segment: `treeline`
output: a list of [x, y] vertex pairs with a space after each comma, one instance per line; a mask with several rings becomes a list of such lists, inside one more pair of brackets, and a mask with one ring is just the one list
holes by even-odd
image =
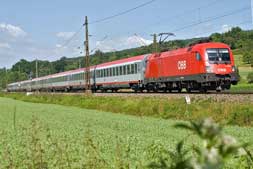
[[[209, 38], [216, 42], [222, 42], [230, 45], [236, 54], [240, 54], [244, 55], [243, 60], [246, 64], [251, 64], [253, 67], [253, 30], [247, 31], [243, 30], [239, 27], [235, 27], [228, 32], [220, 34], [221, 33], [216, 33], [212, 34]], [[9, 70], [5, 69], [6, 68], [0, 69], [0, 88], [5, 88], [6, 84], [18, 81], [24, 80], [31, 79], [36, 77], [36, 61], [28, 61], [23, 59], [13, 65]], [[83, 55], [75, 58], [68, 58], [64, 56], [58, 60], [53, 62], [38, 60], [38, 73], [39, 77], [51, 74], [71, 70], [79, 68], [84, 67], [84, 60]], [[144, 54], [151, 53], [154, 51], [152, 43], [151, 45], [119, 51], [103, 53], [102, 51], [98, 50], [91, 56], [91, 65], [94, 65], [123, 58]], [[194, 39], [178, 40], [169, 41], [159, 45], [158, 48], [159, 51], [170, 50], [184, 47], [197, 40], [199, 40], [195, 37]]]

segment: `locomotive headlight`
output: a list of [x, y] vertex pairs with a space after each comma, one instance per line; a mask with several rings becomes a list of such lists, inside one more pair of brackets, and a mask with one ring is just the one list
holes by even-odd
[[208, 73], [212, 73], [213, 71], [211, 67], [212, 66], [206, 66], [206, 72]]
[[236, 72], [236, 67], [234, 66], [232, 66], [232, 72]]

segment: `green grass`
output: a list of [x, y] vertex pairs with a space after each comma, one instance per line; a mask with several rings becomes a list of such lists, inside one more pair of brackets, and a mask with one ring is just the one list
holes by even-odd
[[253, 92], [253, 84], [239, 83], [238, 85], [234, 86], [231, 87], [230, 91], [233, 92]]
[[253, 68], [252, 68], [248, 66], [248, 67], [244, 65], [243, 67], [239, 67], [239, 73], [241, 78], [238, 84], [234, 86], [232, 84], [230, 91], [233, 92], [253, 92], [253, 84], [249, 84], [247, 78], [248, 74], [251, 72], [253, 72]]
[[130, 99], [126, 97], [98, 97], [94, 96], [74, 95], [48, 95], [44, 94], [27, 96], [23, 94], [11, 94], [8, 93], [4, 94], [0, 94], [2, 96], [35, 103], [50, 103], [69, 106], [73, 106], [82, 108], [98, 110], [109, 112], [125, 114], [139, 116], [150, 116], [158, 118], [168, 119], [183, 120], [197, 120], [201, 119], [205, 117], [211, 117], [217, 122], [224, 124], [238, 125], [243, 126], [253, 126], [253, 104], [246, 99], [242, 102], [234, 102], [226, 101], [226, 97], [225, 99], [216, 101], [208, 97], [204, 98], [197, 98], [191, 97], [192, 105], [186, 105], [184, 98], [178, 99], [173, 98], [157, 97], [133, 97]]
[[247, 77], [250, 72], [253, 72], [253, 68], [249, 67], [239, 67], [239, 73], [241, 77], [241, 82], [239, 83], [247, 83]]
[[[45, 165], [49, 168], [80, 168], [85, 165], [88, 168], [107, 168], [118, 168], [125, 163], [133, 168], [136, 166], [144, 166], [148, 163], [148, 159], [153, 156], [153, 151], [150, 155], [150, 147], [155, 146], [155, 151], [160, 145], [174, 150], [175, 143], [186, 137], [189, 141], [188, 146], [192, 143], [197, 143], [199, 140], [185, 131], [173, 128], [178, 121], [174, 120], [165, 120], [147, 117], [140, 117], [103, 112], [72, 107], [47, 104], [30, 103], [4, 98], [0, 98], [0, 105], [1, 109], [0, 116], [0, 166], [3, 168], [38, 168]], [[234, 136], [243, 142], [249, 142], [253, 140], [253, 128], [234, 127], [226, 127], [225, 131]], [[15, 123], [14, 120], [14, 111], [15, 113]]]

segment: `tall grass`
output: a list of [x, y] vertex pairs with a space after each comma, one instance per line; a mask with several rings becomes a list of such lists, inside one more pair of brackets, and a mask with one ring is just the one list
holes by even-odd
[[213, 100], [209, 98], [203, 99], [192, 99], [192, 105], [187, 105], [184, 99], [151, 98], [147, 97], [132, 97], [131, 99], [124, 97], [97, 97], [93, 96], [67, 95], [45, 95], [47, 94], [26, 96], [23, 94], [0, 94], [2, 96], [20, 100], [28, 102], [39, 103], [45, 103], [79, 107], [89, 109], [93, 109], [103, 111], [133, 115], [138, 116], [149, 116], [166, 119], [187, 120], [196, 120], [201, 119], [205, 117], [210, 117], [217, 122], [224, 124], [236, 125], [245, 126], [253, 126], [253, 104], [249, 102], [242, 103], [240, 102], [230, 102], [225, 100], [221, 102]]
[[[217, 125], [204, 121], [189, 124], [187, 123], [181, 123], [176, 126], [178, 127], [190, 130], [201, 138], [202, 144], [199, 145], [195, 144], [191, 147], [186, 149], [183, 141], [179, 141], [174, 151], [166, 148], [163, 144], [159, 144], [158, 140], [146, 148], [143, 157], [135, 158], [131, 156], [136, 152], [132, 148], [131, 142], [123, 142], [121, 138], [117, 138], [114, 153], [114, 159], [109, 159], [104, 156], [104, 153], [96, 139], [99, 136], [90, 129], [86, 130], [82, 141], [74, 142], [70, 141], [67, 136], [57, 137], [50, 129], [43, 125], [35, 115], [28, 126], [19, 128], [17, 142], [12, 143], [8, 142], [12, 137], [12, 133], [8, 133], [0, 130], [1, 143], [0, 152], [0, 168], [9, 168], [14, 169], [18, 168], [45, 169], [49, 168], [70, 169], [80, 168], [89, 169], [128, 169], [132, 168], [141, 169], [146, 169], [150, 168], [155, 169], [159, 168], [168, 169], [203, 169], [208, 168], [212, 169], [227, 168], [231, 169], [235, 168], [247, 169], [252, 167], [252, 159], [250, 151], [246, 150], [243, 154], [238, 154], [240, 149], [246, 146], [234, 141], [234, 138], [223, 134]], [[72, 148], [77, 146], [78, 149]]]

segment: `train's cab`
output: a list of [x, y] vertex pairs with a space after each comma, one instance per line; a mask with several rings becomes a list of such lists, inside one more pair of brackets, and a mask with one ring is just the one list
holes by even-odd
[[204, 62], [205, 68], [205, 72], [204, 79], [209, 82], [213, 82], [212, 86], [217, 86], [222, 88], [223, 89], [229, 89], [231, 85], [231, 84], [235, 85], [238, 83], [239, 79], [239, 75], [237, 70], [235, 66], [234, 59], [232, 52], [229, 46], [225, 44], [221, 43], [205, 43], [201, 44], [195, 46], [201, 54]]

